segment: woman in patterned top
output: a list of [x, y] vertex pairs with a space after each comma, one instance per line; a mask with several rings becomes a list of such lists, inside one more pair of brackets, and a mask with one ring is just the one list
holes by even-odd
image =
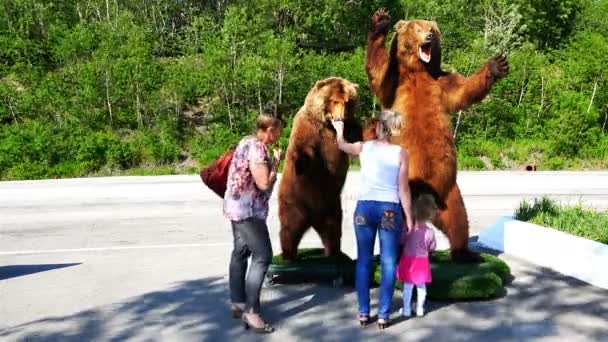
[[[237, 146], [228, 172], [227, 187], [224, 197], [223, 210], [225, 216], [231, 221], [232, 227], [234, 248], [232, 252], [229, 269], [230, 294], [234, 318], [242, 317], [245, 328], [253, 327], [256, 332], [267, 333], [274, 331], [272, 327], [265, 323], [260, 315], [260, 294], [263, 281], [272, 258], [272, 248], [266, 221], [268, 213], [268, 204], [277, 176], [277, 171], [281, 156], [280, 150], [276, 149], [270, 154], [268, 146], [276, 143], [282, 132], [283, 124], [280, 119], [268, 114], [261, 114], [256, 121], [256, 133], [243, 138]], [[247, 260], [252, 257], [251, 265], [247, 277]]]

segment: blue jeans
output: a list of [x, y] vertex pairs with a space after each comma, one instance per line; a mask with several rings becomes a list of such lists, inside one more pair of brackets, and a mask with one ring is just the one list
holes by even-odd
[[355, 280], [355, 286], [357, 291], [360, 315], [369, 315], [370, 311], [370, 288], [373, 254], [376, 232], [378, 232], [380, 245], [381, 275], [378, 318], [387, 320], [390, 314], [396, 276], [396, 270], [398, 259], [401, 233], [403, 228], [403, 218], [401, 205], [397, 203], [373, 201], [358, 201], [354, 215], [354, 222], [357, 245], [357, 256]]

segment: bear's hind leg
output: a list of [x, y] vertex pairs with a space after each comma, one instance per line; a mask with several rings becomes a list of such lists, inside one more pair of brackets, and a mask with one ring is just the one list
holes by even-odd
[[321, 218], [319, 221], [314, 223], [313, 227], [320, 237], [322, 241], [325, 256], [335, 256], [339, 255], [341, 248], [342, 226], [341, 228], [342, 220], [342, 213], [340, 208], [337, 212], [333, 213], [329, 216]]
[[447, 208], [441, 211], [435, 221], [435, 225], [448, 237], [452, 259], [456, 261], [467, 262], [477, 262], [481, 260], [479, 254], [468, 249], [469, 231], [469, 225], [466, 210], [458, 185], [456, 183], [449, 193], [445, 201]]
[[294, 261], [297, 257], [298, 247], [305, 232], [310, 227], [310, 223], [304, 214], [301, 208], [291, 207], [290, 210], [280, 212], [280, 217], [281, 227], [279, 232], [283, 259], [284, 260]]

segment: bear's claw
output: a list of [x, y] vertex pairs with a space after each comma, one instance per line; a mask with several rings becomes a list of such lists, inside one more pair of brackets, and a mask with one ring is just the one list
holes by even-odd
[[376, 11], [372, 17], [371, 23], [373, 32], [377, 34], [387, 34], [388, 32], [390, 22], [391, 18], [388, 12], [385, 8], [381, 8]]
[[490, 60], [489, 64], [492, 75], [496, 78], [500, 78], [504, 77], [508, 75], [509, 69], [509, 65], [505, 56], [500, 55], [495, 57], [494, 57]]

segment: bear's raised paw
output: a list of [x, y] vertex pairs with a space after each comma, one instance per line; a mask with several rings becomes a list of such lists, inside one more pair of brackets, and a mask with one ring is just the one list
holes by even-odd
[[509, 65], [505, 56], [500, 55], [494, 57], [490, 59], [489, 64], [492, 75], [496, 78], [502, 78], [508, 75], [509, 69]]
[[391, 18], [388, 12], [383, 8], [379, 8], [373, 15], [371, 20], [372, 30], [375, 34], [380, 35], [386, 35], [388, 32]]

